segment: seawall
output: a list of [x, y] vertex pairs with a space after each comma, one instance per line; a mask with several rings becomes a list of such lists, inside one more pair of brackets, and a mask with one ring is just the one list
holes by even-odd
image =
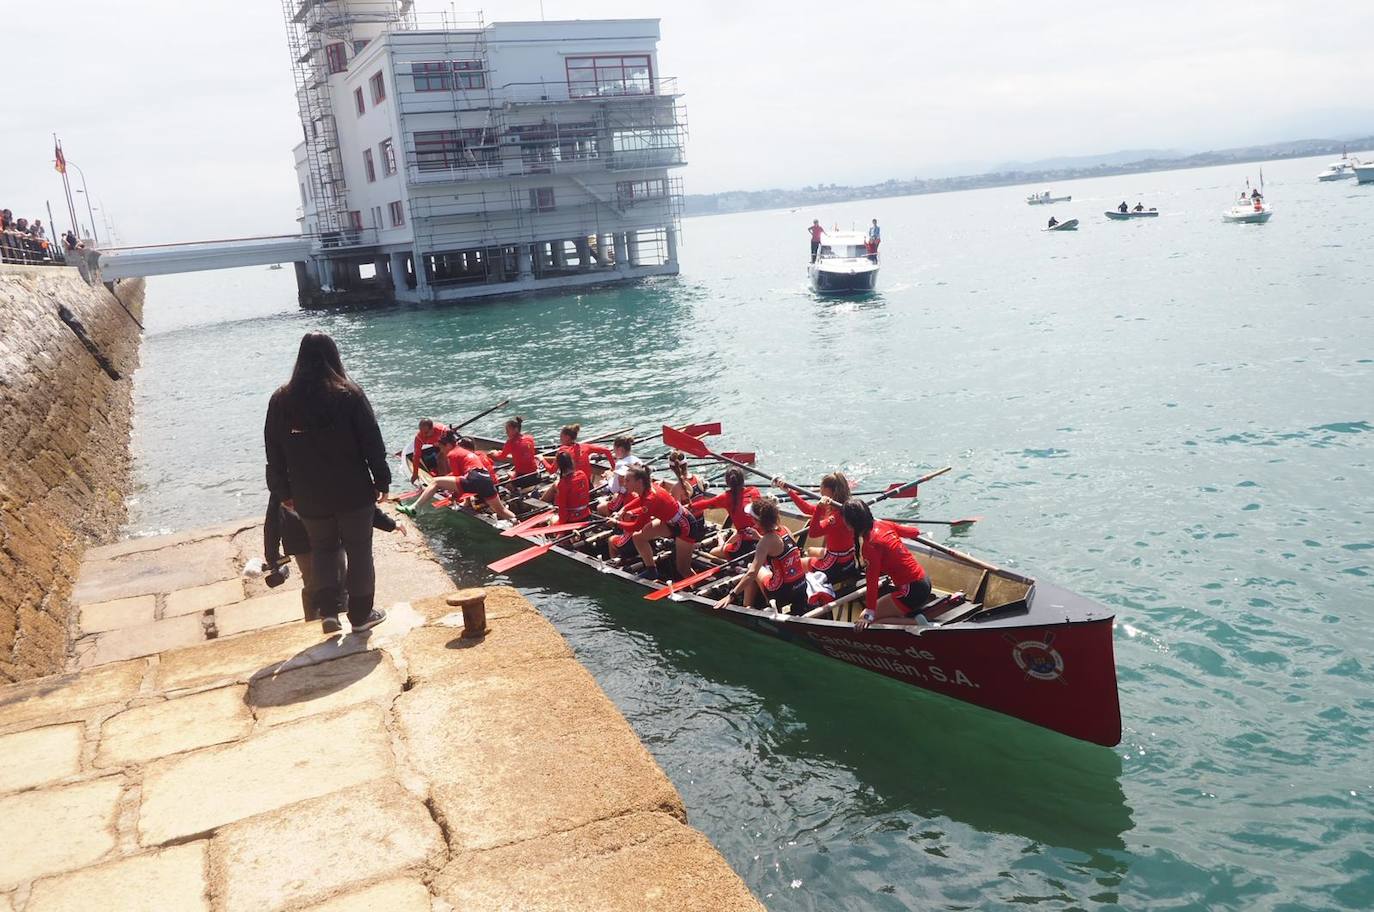
[[132, 405], [132, 374], [137, 366], [144, 287], [142, 280], [127, 281], [110, 288], [85, 282], [76, 268], [0, 266], [0, 509], [0, 683], [55, 673], [64, 667], [69, 633], [68, 600], [87, 545], [112, 541], [124, 520], [130, 456], [128, 446]]

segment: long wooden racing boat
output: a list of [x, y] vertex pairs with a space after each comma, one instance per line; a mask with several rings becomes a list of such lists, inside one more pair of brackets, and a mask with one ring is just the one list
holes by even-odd
[[[672, 601], [706, 615], [811, 649], [829, 657], [929, 691], [998, 712], [1086, 741], [1112, 747], [1121, 741], [1121, 723], [1113, 645], [1113, 614], [1108, 608], [1062, 588], [1023, 575], [938, 544], [919, 540], [906, 543], [930, 576], [934, 589], [926, 614], [933, 624], [926, 627], [875, 624], [862, 631], [853, 626], [863, 608], [862, 578], [837, 588], [835, 602], [804, 617], [732, 604], [718, 610], [712, 607], [748, 564], [723, 569], [710, 578], [670, 596]], [[596, 521], [581, 531], [548, 537], [526, 532], [510, 540], [528, 545], [554, 545], [547, 550], [650, 591], [664, 584], [636, 577], [641, 563], [621, 565], [607, 558], [604, 545], [610, 526]], [[513, 494], [502, 488], [508, 507], [522, 520], [550, 508], [533, 494]], [[450, 508], [498, 532], [495, 517], [454, 503]], [[807, 517], [783, 508], [783, 522], [797, 534], [806, 529]], [[709, 539], [727, 518], [722, 510], [707, 513]], [[716, 564], [701, 548], [693, 565], [698, 571]], [[481, 449], [500, 449], [499, 441], [473, 437]], [[665, 552], [659, 552], [661, 572], [672, 564]]]

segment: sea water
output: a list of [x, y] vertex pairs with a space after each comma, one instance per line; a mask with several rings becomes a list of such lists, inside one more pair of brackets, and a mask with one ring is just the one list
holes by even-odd
[[[622, 584], [552, 558], [525, 566], [510, 577], [560, 629], [670, 775], [699, 826], [771, 910], [1042, 907], [1048, 909], [1366, 909], [1374, 907], [1374, 681], [1370, 621], [1374, 592], [1374, 186], [1315, 182], [1324, 160], [1294, 160], [1263, 167], [1273, 220], [1262, 226], [1222, 224], [1220, 214], [1259, 168], [1242, 166], [1093, 179], [1055, 185], [1072, 202], [1029, 208], [1017, 187], [687, 220], [682, 228], [682, 276], [626, 287], [475, 303], [328, 314], [297, 311], [292, 272], [261, 269], [150, 279], [136, 412], [137, 490], [130, 503], [130, 532], [153, 533], [260, 513], [265, 504], [261, 423], [268, 394], [287, 377], [300, 334], [317, 327], [335, 335], [348, 368], [372, 397], [390, 447], [399, 450], [421, 415], [458, 421], [506, 397], [542, 446], [569, 420], [594, 432], [719, 419], [718, 448], [757, 451], [759, 466], [803, 482], [840, 467], [867, 489], [950, 464], [955, 469], [886, 512], [905, 519], [985, 517], [956, 544], [995, 562], [1063, 584], [1114, 608], [1124, 735], [1119, 748], [1100, 748], [920, 691], [697, 615], [671, 602], [647, 603]], [[820, 298], [806, 289], [807, 224], [863, 229], [876, 216], [884, 231], [879, 292], [863, 298]], [[485, 563], [508, 552], [446, 516], [420, 522], [442, 559], [463, 582], [487, 582]], [[1157, 219], [1113, 223], [1101, 214], [1123, 200], [1160, 209]], [[1077, 233], [1039, 231], [1050, 215], [1082, 220]], [[473, 428], [500, 437], [498, 415]]]

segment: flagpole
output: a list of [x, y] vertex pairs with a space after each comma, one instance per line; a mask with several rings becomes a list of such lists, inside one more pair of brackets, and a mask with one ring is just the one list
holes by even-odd
[[66, 170], [65, 156], [63, 155], [60, 142], [54, 132], [55, 154], [56, 158], [55, 167], [62, 176], [67, 203], [72, 235], [79, 238], [79, 225], [76, 216], [74, 204]]

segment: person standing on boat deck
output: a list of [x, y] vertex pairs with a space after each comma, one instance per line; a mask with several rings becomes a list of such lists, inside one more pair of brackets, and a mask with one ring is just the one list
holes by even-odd
[[[919, 528], [873, 518], [867, 503], [853, 499], [842, 507], [842, 518], [855, 535], [858, 552], [861, 556], [866, 576], [866, 608], [855, 628], [861, 630], [875, 622], [908, 626], [919, 626], [928, 623], [921, 612], [930, 598], [932, 587], [925, 570], [902, 540], [902, 536], [919, 537]], [[879, 597], [879, 585], [881, 576], [887, 576], [894, 588], [893, 592]]]
[[643, 464], [643, 460], [632, 452], [634, 439], [626, 434], [614, 439], [612, 451], [614, 461], [612, 470], [607, 480], [607, 488], [611, 498], [599, 505], [597, 511], [600, 515], [607, 516], [617, 512], [625, 506], [628, 494], [624, 479], [629, 467]]
[[510, 459], [513, 466], [513, 478], [521, 478], [521, 487], [538, 482], [539, 464], [536, 442], [532, 436], [522, 433], [523, 419], [520, 415], [506, 420], [505, 429], [507, 437], [503, 449], [489, 451], [487, 455], [492, 460]]
[[872, 224], [867, 233], [867, 252], [871, 261], [877, 262], [878, 249], [881, 242], [881, 234], [877, 219], [873, 219]]
[[1124, 199], [1118, 206], [1118, 211], [1122, 213], [1128, 213], [1129, 209], [1128, 204]]
[[456, 498], [472, 495], [486, 504], [499, 519], [513, 523], [516, 519], [502, 501], [495, 486], [493, 468], [489, 460], [477, 452], [472, 438], [459, 438], [450, 430], [441, 437], [439, 443], [443, 464], [447, 466], [448, 474], [434, 478], [412, 505], [400, 505], [397, 509], [410, 516], [415, 516], [419, 509], [429, 502], [439, 489], [453, 493]]
[[774, 484], [785, 490], [797, 508], [809, 518], [807, 533], [810, 541], [824, 541], [822, 546], [809, 547], [803, 559], [804, 570], [823, 572], [832, 584], [857, 574], [854, 534], [841, 515], [842, 506], [851, 499], [850, 485], [845, 475], [837, 471], [823, 476], [818, 487], [822, 499], [814, 505], [790, 488], [786, 487], [781, 477], [774, 479]]
[[344, 587], [347, 592], [347, 613], [354, 632], [370, 629], [385, 620], [385, 612], [374, 609], [375, 571], [371, 548], [375, 503], [386, 501], [391, 478], [385, 446], [372, 408], [363, 390], [346, 375], [335, 341], [325, 333], [311, 332], [302, 337], [291, 379], [272, 394], [265, 419], [266, 481], [270, 492], [298, 515], [306, 528], [313, 561], [321, 570], [313, 603], [327, 634], [341, 630], [337, 616]]
[[653, 541], [666, 538], [674, 541], [676, 578], [684, 578], [691, 573], [691, 559], [697, 543], [704, 537], [705, 523], [677, 501], [667, 489], [655, 482], [646, 466], [639, 465], [628, 467], [625, 477], [629, 493], [636, 497], [622, 514], [619, 525], [628, 533], [644, 565], [639, 578], [659, 579], [652, 548]]
[[789, 531], [780, 524], [777, 500], [771, 496], [763, 495], [752, 506], [761, 534], [751, 565], [730, 590], [713, 606], [717, 609], [723, 608], [735, 594], [743, 591], [743, 605], [754, 608], [760, 597], [765, 605], [771, 600], [780, 611], [788, 606], [792, 614], [799, 616], [807, 610], [807, 592], [801, 551]]
[[810, 246], [810, 260], [813, 264], [816, 260], [821, 241], [821, 237], [826, 234], [818, 219], [814, 219], [812, 224], [808, 229], [811, 237]]
[[1138, 202], [1133, 211], [1136, 212], [1141, 212], [1145, 211], [1145, 207], [1143, 206], [1143, 202], [1138, 201]]
[[754, 516], [750, 511], [750, 505], [761, 497], [758, 488], [745, 486], [743, 472], [737, 467], [732, 467], [724, 474], [725, 492], [709, 497], [698, 497], [691, 501], [689, 507], [693, 514], [700, 516], [708, 509], [717, 508], [727, 511], [733, 530], [727, 539], [710, 552], [713, 557], [731, 559], [741, 556], [754, 549], [760, 539], [760, 531]]
[[[419, 420], [418, 433], [414, 439], [411, 457], [412, 472], [411, 477], [412, 484], [418, 480], [418, 474], [422, 465], [432, 473], [440, 471], [437, 447], [439, 439], [448, 429], [446, 425], [434, 422], [431, 418], [423, 418]], [[424, 453], [426, 448], [432, 448], [428, 454]]]

